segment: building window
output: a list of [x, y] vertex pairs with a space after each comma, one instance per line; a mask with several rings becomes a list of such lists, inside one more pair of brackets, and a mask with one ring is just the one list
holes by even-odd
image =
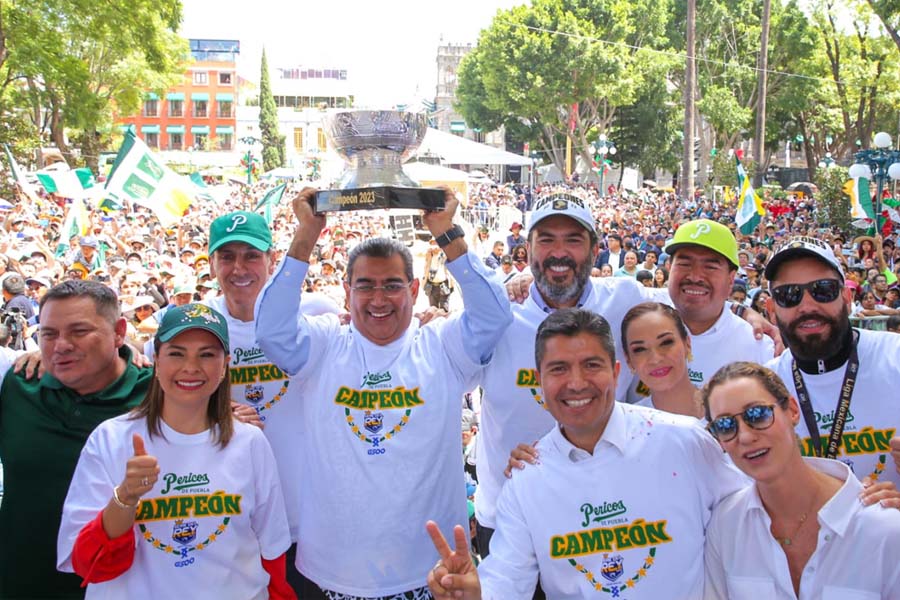
[[168, 100], [168, 116], [173, 117], [183, 117], [184, 111], [184, 100]]
[[154, 117], [158, 116], [158, 99], [149, 99], [144, 101], [143, 110], [143, 116], [148, 117]]
[[208, 115], [208, 101], [202, 100], [192, 100], [193, 108], [193, 116], [196, 118], [206, 118]]
[[303, 128], [294, 128], [293, 133], [293, 142], [294, 148], [298, 153], [303, 151], [304, 145], [303, 132]]
[[179, 133], [168, 133], [169, 141], [168, 150], [182, 150], [184, 142], [183, 134]]
[[193, 148], [196, 150], [206, 150], [208, 143], [208, 135], [206, 134], [194, 133], [193, 136], [194, 141]]
[[218, 74], [219, 84], [222, 85], [232, 85], [232, 73], [228, 72], [221, 72]]
[[149, 148], [159, 149], [159, 133], [143, 133], [144, 141]]
[[233, 101], [217, 101], [217, 117], [222, 118], [229, 118], [233, 117]]
[[327, 149], [326, 137], [323, 129], [319, 128], [317, 131], [317, 137], [318, 149], [323, 152]]
[[196, 85], [208, 85], [208, 72], [193, 72], [193, 83]]
[[217, 137], [218, 145], [220, 150], [229, 151], [233, 149], [233, 134], [227, 133], [218, 133], [216, 137]]

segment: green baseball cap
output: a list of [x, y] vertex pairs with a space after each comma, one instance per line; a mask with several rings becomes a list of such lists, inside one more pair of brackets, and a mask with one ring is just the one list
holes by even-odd
[[160, 344], [170, 341], [183, 332], [193, 329], [202, 329], [208, 331], [217, 337], [222, 344], [226, 354], [230, 353], [228, 329], [225, 317], [217, 311], [205, 305], [194, 303], [173, 307], [166, 311], [157, 330], [155, 338], [155, 345], [158, 350]]
[[260, 215], [246, 211], [237, 211], [221, 216], [214, 220], [210, 226], [208, 251], [210, 255], [217, 249], [228, 242], [243, 242], [258, 250], [265, 252], [269, 250], [273, 243], [271, 232], [264, 218]]
[[739, 265], [737, 241], [728, 227], [712, 220], [702, 219], [689, 222], [679, 226], [673, 237], [665, 246], [665, 253], [674, 256], [678, 249], [685, 246], [698, 246], [707, 248], [725, 257], [736, 269]]

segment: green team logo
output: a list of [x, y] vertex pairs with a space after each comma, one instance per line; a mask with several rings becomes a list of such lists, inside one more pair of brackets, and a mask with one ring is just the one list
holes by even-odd
[[546, 410], [547, 408], [543, 398], [537, 374], [536, 369], [518, 369], [516, 377], [516, 386], [527, 388], [538, 405]]

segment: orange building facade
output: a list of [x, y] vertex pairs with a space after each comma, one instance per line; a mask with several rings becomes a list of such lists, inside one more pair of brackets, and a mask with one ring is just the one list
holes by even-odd
[[238, 40], [210, 40], [190, 39], [190, 49], [194, 61], [186, 70], [182, 84], [170, 89], [161, 97], [153, 92], [146, 95], [140, 115], [122, 119], [121, 126], [134, 125], [137, 133], [149, 147], [161, 150], [233, 150], [235, 146], [236, 114], [238, 83], [236, 59], [241, 47]]

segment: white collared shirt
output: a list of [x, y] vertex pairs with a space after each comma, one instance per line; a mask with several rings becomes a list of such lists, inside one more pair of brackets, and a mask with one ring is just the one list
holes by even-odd
[[617, 597], [638, 600], [643, 598], [696, 599], [702, 594], [703, 568], [698, 558], [702, 551], [705, 528], [715, 503], [746, 484], [741, 474], [725, 460], [721, 449], [693, 418], [617, 403], [592, 455], [573, 446], [556, 426], [539, 443], [540, 463], [515, 472], [500, 494], [496, 515], [496, 530], [490, 544], [490, 554], [479, 568], [484, 600], [531, 600], [538, 574], [547, 597], [556, 600]]
[[[824, 459], [803, 458], [812, 468], [845, 481], [838, 492], [822, 507], [817, 516], [820, 527], [816, 549], [805, 566], [800, 582], [799, 599], [844, 600], [876, 600], [880, 598], [900, 598], [900, 512], [877, 505], [863, 507], [857, 497], [863, 487], [842, 462]], [[753, 484], [725, 499], [715, 510], [709, 525], [705, 552], [706, 578], [705, 599], [766, 600], [796, 599], [786, 557], [778, 542], [770, 533], [771, 520], [759, 497], [756, 485]]]

